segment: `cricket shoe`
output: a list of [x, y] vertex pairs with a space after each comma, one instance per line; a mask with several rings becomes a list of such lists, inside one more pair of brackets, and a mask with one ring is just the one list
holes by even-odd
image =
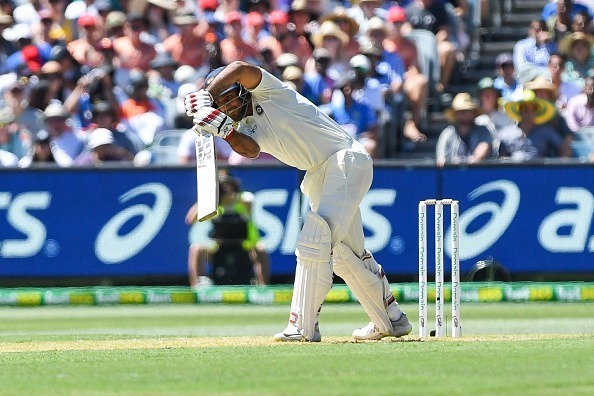
[[407, 335], [412, 332], [412, 327], [405, 313], [403, 313], [397, 321], [391, 321], [392, 326], [392, 330], [387, 333], [380, 332], [377, 326], [372, 322], [363, 328], [355, 329], [352, 334], [355, 341], [374, 340], [380, 340], [385, 337], [401, 337]]
[[291, 342], [295, 341], [304, 342], [321, 342], [321, 335], [319, 329], [318, 323], [316, 323], [312, 340], [307, 340], [301, 333], [298, 327], [292, 324], [289, 324], [286, 329], [279, 333], [276, 333], [273, 337], [274, 341], [281, 342]]

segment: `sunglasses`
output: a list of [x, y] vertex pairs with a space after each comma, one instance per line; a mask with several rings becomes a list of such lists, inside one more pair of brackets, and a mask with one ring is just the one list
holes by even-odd
[[539, 107], [538, 105], [530, 104], [524, 104], [519, 107], [519, 111], [532, 112], [538, 111]]

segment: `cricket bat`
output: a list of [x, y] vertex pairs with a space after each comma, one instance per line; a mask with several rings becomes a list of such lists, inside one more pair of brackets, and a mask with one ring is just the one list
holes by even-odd
[[205, 133], [198, 136], [195, 141], [196, 155], [197, 189], [197, 219], [201, 222], [209, 219], [217, 214], [219, 199], [218, 175], [215, 157], [214, 139], [212, 134]]

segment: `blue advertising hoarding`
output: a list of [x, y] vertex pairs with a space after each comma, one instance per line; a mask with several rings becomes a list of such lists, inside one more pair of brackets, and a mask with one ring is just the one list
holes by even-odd
[[[0, 171], [0, 277], [60, 277], [187, 276], [187, 246], [192, 241], [206, 240], [210, 224], [203, 223], [188, 227], [184, 222], [186, 212], [196, 198], [195, 170], [191, 167], [162, 168], [6, 170]], [[594, 211], [594, 167], [576, 165], [554, 166], [453, 167], [441, 169], [430, 167], [413, 168], [382, 165], [375, 168], [373, 185], [361, 206], [367, 246], [389, 274], [413, 276], [417, 271], [417, 206], [419, 200], [429, 198], [452, 198], [460, 200], [460, 252], [462, 272], [467, 272], [476, 261], [492, 257], [506, 266], [511, 273], [552, 272], [594, 272], [594, 238], [591, 224]], [[254, 217], [271, 258], [272, 275], [291, 275], [294, 271], [294, 247], [300, 227], [300, 214], [307, 206], [298, 190], [300, 173], [285, 167], [238, 167], [231, 170], [232, 174], [240, 178], [244, 189], [254, 193]], [[449, 217], [446, 207], [446, 225]]]

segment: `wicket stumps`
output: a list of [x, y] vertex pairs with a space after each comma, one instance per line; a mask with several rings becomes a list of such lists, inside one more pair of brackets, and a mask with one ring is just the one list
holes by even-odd
[[428, 292], [427, 281], [427, 206], [435, 206], [435, 270], [436, 312], [436, 337], [445, 337], [444, 314], [444, 269], [443, 238], [443, 205], [450, 205], [451, 217], [451, 279], [452, 289], [451, 293], [452, 311], [452, 337], [460, 337], [461, 333], [460, 320], [460, 297], [461, 293], [459, 253], [459, 202], [451, 199], [428, 199], [419, 202], [418, 212], [419, 246], [419, 336], [422, 340], [427, 337], [427, 296]]

